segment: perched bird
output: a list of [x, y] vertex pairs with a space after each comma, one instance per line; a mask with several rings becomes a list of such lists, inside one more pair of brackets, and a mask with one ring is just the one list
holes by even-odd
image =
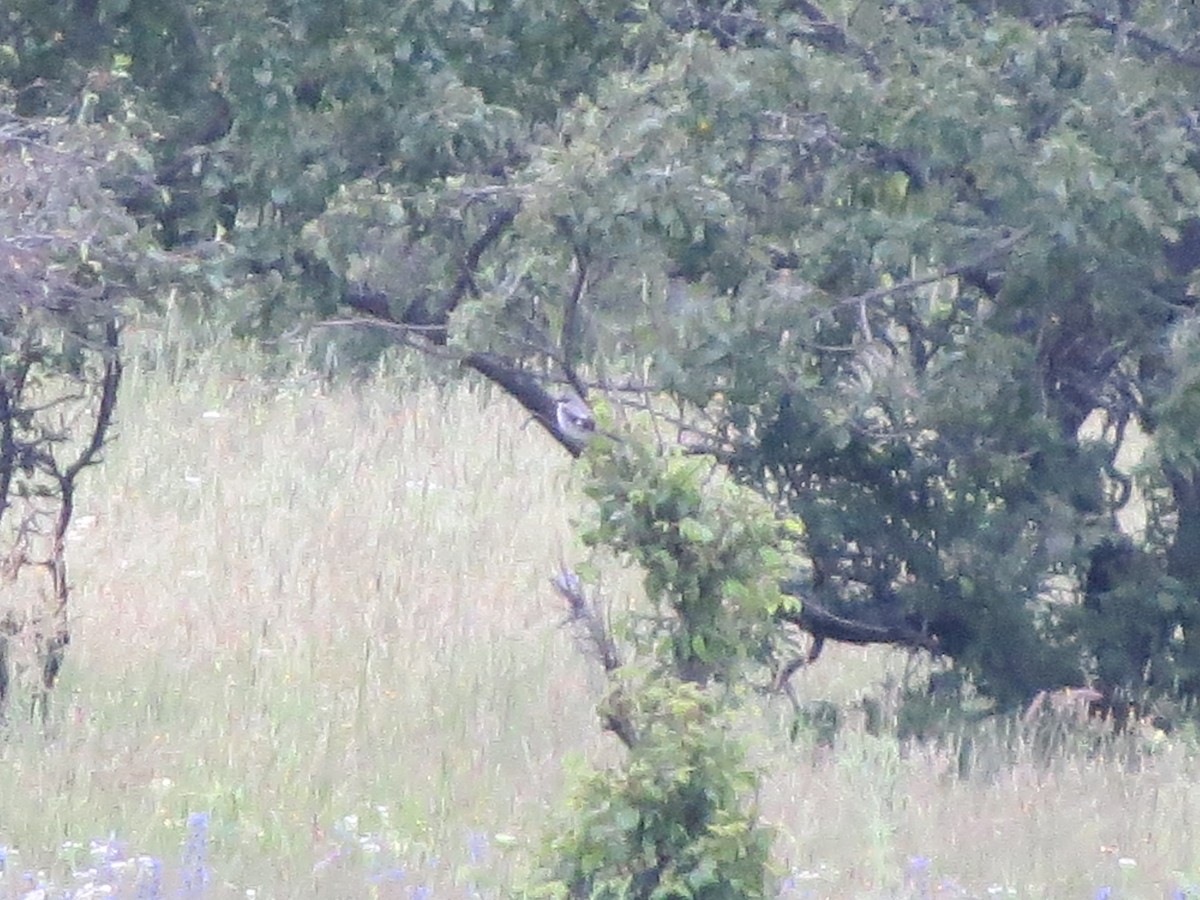
[[569, 439], [580, 444], [587, 444], [597, 433], [595, 418], [586, 403], [577, 396], [568, 394], [559, 398], [556, 407], [556, 420], [560, 432]]

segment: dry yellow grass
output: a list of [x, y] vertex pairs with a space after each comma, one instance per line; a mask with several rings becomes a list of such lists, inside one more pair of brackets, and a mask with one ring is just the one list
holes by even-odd
[[407, 846], [392, 848], [413, 860], [457, 855], [471, 829], [513, 834], [518, 858], [563, 782], [562, 756], [599, 746], [587, 666], [573, 651], [547, 577], [570, 548], [571, 472], [550, 443], [502, 403], [488, 403], [466, 389], [404, 391], [387, 382], [327, 392], [303, 379], [268, 386], [214, 370], [177, 381], [135, 365], [125, 386], [117, 440], [85, 486], [72, 547], [75, 637], [57, 703], [61, 736], [43, 748], [31, 739], [0, 750], [18, 774], [0, 787], [3, 841], [30, 853], [115, 830], [134, 842], [166, 850], [191, 810], [209, 810], [234, 881], [282, 897], [337, 840], [331, 825], [349, 815]]
[[[196, 810], [212, 813], [211, 896], [411, 896], [418, 887], [505, 897], [530, 863], [546, 828], [563, 808], [565, 759], [617, 759], [614, 741], [598, 733], [593, 708], [603, 685], [562, 628], [563, 610], [546, 581], [561, 559], [579, 559], [570, 524], [584, 504], [568, 460], [510, 402], [465, 387], [408, 389], [400, 378], [326, 389], [310, 378], [265, 382], [215, 358], [174, 378], [143, 361], [130, 366], [115, 444], [84, 486], [71, 551], [75, 632], [49, 738], [16, 723], [0, 752], [0, 844], [11, 848], [7, 887], [17, 886], [16, 867], [70, 869], [61, 845], [115, 833], [139, 851], [177, 860], [185, 821]], [[1038, 761], [1023, 742], [960, 779], [955, 749], [907, 747], [849, 728], [831, 750], [788, 744], [775, 706], [753, 751], [770, 767], [760, 800], [765, 816], [780, 829], [778, 856], [789, 896], [841, 898], [951, 896], [1078, 897], [1113, 883], [1124, 897], [1158, 897], [1200, 879], [1200, 769], [1183, 744], [1168, 742], [1135, 765], [1085, 753]], [[847, 703], [903, 669], [903, 657], [836, 649], [796, 682], [802, 694]], [[637, 574], [609, 570], [605, 589], [613, 598], [636, 594]], [[911, 857], [930, 858], [928, 873], [906, 872]]]

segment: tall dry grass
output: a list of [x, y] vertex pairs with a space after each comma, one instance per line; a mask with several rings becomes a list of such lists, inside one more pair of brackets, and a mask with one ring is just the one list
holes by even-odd
[[[21, 896], [38, 869], [60, 886], [87, 877], [89, 841], [123, 842], [127, 853], [176, 861], [190, 815], [208, 813], [206, 897], [510, 896], [561, 809], [570, 759], [614, 760], [620, 752], [596, 727], [597, 674], [573, 646], [547, 578], [561, 560], [579, 558], [570, 523], [584, 505], [570, 463], [511, 403], [470, 387], [411, 387], [411, 380], [384, 375], [355, 386], [328, 387], [309, 377], [261, 378], [259, 359], [216, 355], [180, 367], [159, 356], [141, 355], [127, 371], [115, 444], [84, 486], [71, 548], [75, 634], [49, 732], [14, 721], [0, 749], [0, 845], [7, 847], [0, 897]], [[1184, 742], [1164, 739], [1155, 753], [1128, 757], [1089, 746], [1047, 757], [1022, 734], [977, 738], [971, 774], [962, 778], [958, 746], [904, 746], [848, 726], [830, 748], [788, 743], [784, 709], [772, 702], [752, 743], [767, 772], [760, 802], [765, 817], [780, 829], [777, 853], [785, 896], [822, 898], [967, 896], [1088, 897], [1107, 884], [1121, 897], [1162, 897], [1200, 880], [1200, 769]], [[902, 671], [903, 657], [835, 649], [796, 681], [802, 695], [850, 705]], [[614, 598], [635, 595], [638, 576], [609, 567], [604, 590]]]
[[[390, 842], [387, 851], [435, 885], [458, 877], [443, 861], [465, 856], [470, 833], [512, 835], [513, 845], [490, 853], [489, 878], [503, 881], [563, 787], [563, 756], [599, 747], [587, 670], [558, 626], [564, 614], [545, 579], [570, 548], [574, 489], [564, 460], [515, 411], [464, 388], [411, 390], [387, 380], [330, 391], [303, 377], [265, 384], [215, 359], [174, 379], [142, 361], [127, 372], [115, 442], [85, 485], [71, 547], [75, 638], [56, 703], [59, 718], [52, 741], [18, 734], [0, 749], [11, 778], [0, 780], [0, 838], [37, 866], [54, 847], [115, 831], [135, 845], [169, 854], [190, 811], [211, 810], [220, 878], [281, 898], [313, 883], [313, 867], [345, 842], [337, 823]], [[340, 857], [320, 869], [316, 884], [337, 882]]]

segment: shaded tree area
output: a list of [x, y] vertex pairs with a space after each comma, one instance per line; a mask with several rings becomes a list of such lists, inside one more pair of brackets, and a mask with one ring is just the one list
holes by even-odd
[[[144, 162], [105, 181], [140, 225], [202, 275], [211, 291], [192, 295], [202, 312], [264, 337], [323, 321], [350, 358], [396, 344], [449, 359], [504, 387], [574, 454], [583, 449], [557, 430], [553, 396], [563, 386], [607, 395], [615, 409], [651, 409], [668, 444], [678, 431], [803, 528], [803, 566], [789, 585], [805, 602], [777, 610], [779, 625], [825, 639], [899, 644], [943, 654], [1001, 709], [1022, 705], [1043, 688], [1092, 682], [1118, 703], [1165, 697], [1190, 705], [1200, 690], [1200, 412], [1195, 305], [1200, 261], [1200, 10], [1185, 2], [668, 2], [663, 4], [506, 2], [123, 2], [14, 0], [0, 36], [0, 67], [18, 116], [54, 116], [133, 134]], [[1140, 441], [1146, 449], [1136, 470], [1116, 465]]]
[[137, 229], [131, 218], [102, 186], [101, 172], [128, 150], [100, 130], [72, 127], [55, 121], [26, 119], [0, 112], [0, 427], [0, 582], [4, 583], [0, 612], [0, 719], [11, 696], [24, 695], [43, 719], [71, 637], [67, 539], [83, 471], [100, 460], [112, 426], [121, 373], [120, 324], [127, 300], [139, 282]]

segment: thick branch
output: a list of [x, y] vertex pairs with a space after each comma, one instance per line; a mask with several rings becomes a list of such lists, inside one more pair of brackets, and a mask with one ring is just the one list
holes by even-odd
[[810, 634], [818, 641], [829, 639], [857, 645], [878, 644], [887, 644], [925, 650], [934, 654], [939, 653], [937, 639], [904, 625], [882, 625], [857, 621], [839, 616], [829, 611], [818, 602], [804, 597], [800, 610], [780, 610], [778, 617]]
[[1127, 38], [1130, 42], [1143, 48], [1153, 54], [1165, 56], [1177, 64], [1190, 68], [1200, 69], [1200, 54], [1179, 48], [1131, 23], [1109, 17], [1099, 12], [1086, 10], [1065, 13], [1051, 20], [1057, 25], [1071, 20], [1082, 20], [1094, 28]]
[[514, 205], [493, 212], [484, 231], [467, 249], [459, 265], [459, 273], [453, 285], [434, 303], [428, 303], [424, 297], [410, 300], [399, 317], [391, 311], [390, 297], [379, 291], [351, 287], [343, 289], [340, 303], [381, 321], [421, 329], [425, 338], [434, 345], [445, 345], [448, 339], [448, 325], [452, 315], [467, 294], [478, 292], [473, 278], [484, 252], [495, 243], [515, 218], [520, 206]]
[[517, 205], [494, 211], [487, 227], [467, 251], [462, 262], [459, 275], [441, 307], [446, 321], [469, 290], [474, 293], [476, 289], [473, 280], [474, 273], [484, 252], [497, 241], [506, 228], [512, 223], [519, 209]]
[[548, 433], [574, 457], [579, 457], [586, 446], [560, 431], [557, 419], [557, 398], [550, 393], [539, 376], [518, 366], [511, 360], [496, 354], [472, 353], [464, 357], [463, 364], [483, 375], [519, 402]]
[[[683, 3], [667, 19], [669, 26], [676, 31], [705, 30], [724, 48], [768, 44], [777, 45], [781, 42], [772, 35], [777, 33], [774, 23], [766, 21], [756, 10], [736, 11], [725, 8], [710, 8], [690, 3]], [[872, 51], [851, 37], [846, 30], [831, 21], [813, 0], [794, 0], [780, 10], [798, 12], [808, 20], [806, 27], [791, 29], [782, 33], [783, 41], [798, 41], [836, 54], [852, 56], [858, 60], [874, 81], [883, 78], [883, 70]]]
[[[398, 342], [424, 353], [434, 354], [443, 359], [449, 359], [477, 372], [498, 386], [520, 403], [543, 428], [574, 457], [579, 457], [586, 446], [561, 431], [558, 425], [557, 409], [558, 399], [545, 386], [544, 377], [523, 367], [512, 359], [498, 354], [482, 352], [462, 353], [446, 346], [443, 339], [437, 340], [444, 331], [436, 326], [414, 326], [395, 321], [388, 312], [380, 313], [368, 313], [372, 318], [323, 320], [318, 327], [347, 327], [380, 329], [394, 333]], [[354, 308], [366, 311], [361, 305]]]
[[[575, 267], [575, 280], [571, 291], [565, 301], [560, 339], [561, 361], [569, 376], [573, 375], [579, 353], [580, 331], [580, 304], [587, 281], [588, 271], [588, 263], [587, 254], [574, 238], [568, 222], [560, 220], [559, 229], [572, 244]], [[577, 391], [580, 386], [575, 385]]]
[[810, 0], [793, 0], [792, 6], [804, 14], [808, 19], [812, 28], [811, 32], [789, 33], [789, 37], [804, 40], [812, 45], [841, 54], [850, 54], [858, 59], [871, 77], [878, 82], [883, 76], [883, 70], [875, 56], [868, 48], [851, 38], [847, 32], [830, 21], [818, 5]]
[[[342, 297], [342, 303], [365, 314], [382, 327], [399, 330], [405, 340], [418, 336], [445, 353], [449, 318], [468, 291], [474, 291], [473, 275], [487, 249], [495, 243], [515, 218], [520, 207], [513, 205], [493, 212], [486, 230], [471, 244], [460, 265], [460, 274], [429, 320], [410, 322], [407, 313], [399, 319], [393, 314], [387, 297], [378, 293], [347, 290]], [[580, 456], [585, 446], [561, 431], [557, 419], [557, 398], [548, 391], [540, 376], [521, 366], [517, 361], [495, 353], [478, 352], [461, 354], [461, 364], [476, 371], [500, 387], [529, 411], [535, 421], [540, 425], [573, 456]], [[580, 267], [571, 302], [576, 303], [584, 287], [586, 272], [583, 256], [579, 256]]]
[[28, 354], [22, 354], [19, 360], [14, 367], [9, 378], [0, 380], [0, 522], [10, 505], [9, 499], [13, 475], [18, 462], [18, 444], [16, 438], [17, 419], [16, 414], [32, 362]]
[[72, 482], [84, 468], [95, 463], [98, 455], [105, 442], [115, 408], [122, 371], [122, 366], [119, 355], [119, 327], [115, 318], [105, 323], [103, 351], [105, 355], [104, 373], [100, 385], [100, 398], [95, 420], [89, 442], [81, 451], [76, 459], [63, 473], [62, 478]]

